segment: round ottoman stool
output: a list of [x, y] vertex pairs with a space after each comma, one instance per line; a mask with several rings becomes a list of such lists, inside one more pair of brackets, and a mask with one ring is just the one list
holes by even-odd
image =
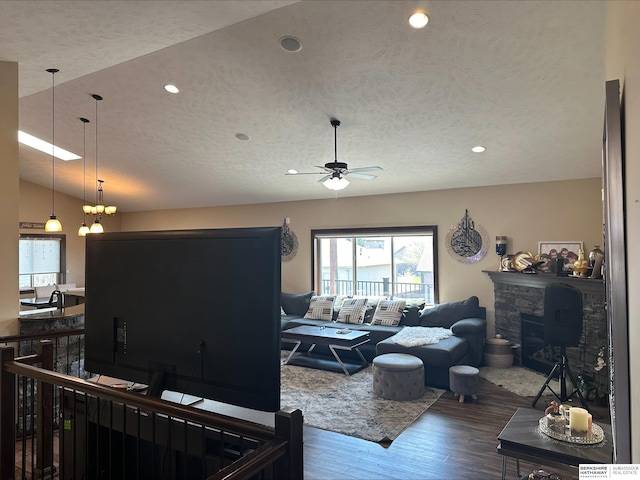
[[474, 367], [466, 365], [457, 365], [449, 368], [449, 376], [450, 390], [457, 396], [459, 396], [459, 402], [464, 402], [465, 395], [470, 395], [474, 400], [477, 399], [476, 394], [479, 388], [479, 370]]
[[421, 359], [411, 355], [398, 353], [389, 353], [378, 356], [373, 359], [373, 388], [374, 394], [382, 398], [392, 400], [402, 401], [420, 399], [424, 393], [424, 365]]

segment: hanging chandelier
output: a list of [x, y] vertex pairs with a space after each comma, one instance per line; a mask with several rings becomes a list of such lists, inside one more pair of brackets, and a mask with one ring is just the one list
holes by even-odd
[[95, 219], [90, 228], [90, 233], [103, 233], [104, 229], [101, 223], [101, 218], [103, 214], [110, 215], [116, 213], [117, 209], [116, 205], [109, 205], [105, 206], [104, 201], [104, 193], [103, 186], [104, 180], [99, 179], [98, 172], [98, 102], [104, 99], [100, 95], [92, 94], [92, 96], [96, 102], [95, 127], [96, 131], [95, 136], [95, 175], [97, 186], [95, 204], [91, 205], [85, 202], [83, 206], [83, 212], [86, 214], [91, 214], [95, 216]]
[[59, 72], [59, 69], [51, 68], [46, 70], [47, 72], [52, 74], [52, 147], [51, 151], [52, 171], [52, 186], [51, 190], [52, 194], [52, 213], [45, 225], [45, 231], [50, 232], [58, 232], [62, 231], [62, 227], [61, 223], [57, 218], [55, 214], [55, 135], [55, 73]]

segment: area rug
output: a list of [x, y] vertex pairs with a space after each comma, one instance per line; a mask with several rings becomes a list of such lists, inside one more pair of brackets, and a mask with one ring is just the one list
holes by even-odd
[[426, 387], [424, 396], [418, 400], [398, 402], [379, 398], [373, 395], [372, 376], [372, 367], [370, 366], [350, 376], [338, 373], [284, 364], [282, 368], [281, 385], [281, 405], [301, 409], [306, 425], [380, 443], [393, 441], [441, 396], [444, 390]]
[[[546, 380], [546, 376], [540, 373], [518, 366], [514, 366], [509, 368], [483, 367], [480, 368], [480, 376], [494, 384], [502, 387], [509, 391], [525, 397], [535, 397]], [[558, 383], [556, 379], [550, 383], [551, 388], [559, 392]], [[551, 395], [549, 390], [545, 389], [543, 396]], [[572, 384], [568, 381], [568, 387]]]

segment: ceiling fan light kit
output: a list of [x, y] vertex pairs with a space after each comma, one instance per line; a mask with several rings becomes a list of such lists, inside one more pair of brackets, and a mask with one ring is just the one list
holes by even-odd
[[348, 186], [350, 182], [346, 178], [342, 177], [341, 178], [339, 174], [335, 174], [322, 182], [325, 187], [331, 190], [336, 191], [342, 190]]
[[337, 191], [342, 190], [347, 187], [350, 183], [345, 177], [350, 176], [361, 179], [370, 180], [377, 178], [377, 176], [366, 172], [382, 171], [383, 169], [378, 166], [374, 166], [349, 169], [347, 163], [337, 161], [337, 127], [341, 125], [340, 121], [336, 119], [331, 119], [331, 124], [334, 129], [334, 161], [317, 167], [325, 171], [323, 172], [312, 172], [300, 173], [293, 169], [289, 169], [286, 175], [325, 174], [318, 182], [323, 184], [327, 188], [333, 191]]

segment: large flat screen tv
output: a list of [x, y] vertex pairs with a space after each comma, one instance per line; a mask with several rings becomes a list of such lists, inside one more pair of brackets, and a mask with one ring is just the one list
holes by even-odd
[[86, 236], [85, 369], [90, 372], [150, 385], [151, 394], [158, 395], [164, 390], [181, 392], [234, 405], [271, 412], [280, 408], [280, 296], [281, 272], [280, 227], [248, 228], [109, 233]]

